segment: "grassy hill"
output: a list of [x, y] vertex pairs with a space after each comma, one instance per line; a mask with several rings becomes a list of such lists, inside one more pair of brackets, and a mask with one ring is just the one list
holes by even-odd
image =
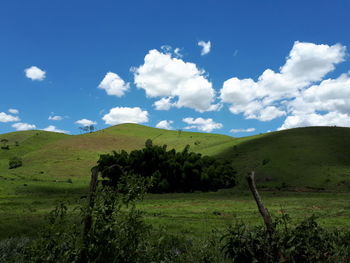
[[305, 128], [298, 128], [269, 133], [238, 143], [235, 147], [228, 148], [218, 155], [223, 158], [230, 158], [237, 167], [241, 176], [253, 169], [256, 169], [258, 183], [262, 186], [298, 187], [299, 189], [306, 188], [305, 190], [314, 188], [337, 189], [350, 190], [350, 128], [334, 127], [309, 127]]
[[[254, 168], [257, 173], [257, 180], [261, 186], [279, 186], [336, 188], [347, 189], [350, 184], [350, 128], [328, 127], [318, 127], [300, 128], [240, 138], [234, 138], [229, 136], [203, 133], [170, 131], [134, 124], [122, 124], [92, 133], [79, 135], [71, 135], [42, 131], [30, 131], [16, 132], [0, 135], [0, 139], [8, 139], [11, 150], [0, 150], [0, 177], [19, 178], [36, 181], [43, 180], [65, 181], [69, 179], [75, 181], [88, 181], [91, 168], [99, 158], [99, 154], [121, 149], [130, 150], [142, 148], [146, 139], [151, 138], [155, 144], [167, 144], [169, 149], [174, 148], [181, 151], [188, 143], [192, 150], [207, 155], [217, 156], [232, 161], [237, 168], [241, 177]], [[8, 170], [8, 159], [13, 156], [20, 156], [23, 160], [23, 167]]]

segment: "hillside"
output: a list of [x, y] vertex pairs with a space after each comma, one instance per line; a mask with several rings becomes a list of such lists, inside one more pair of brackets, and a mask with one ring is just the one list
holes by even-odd
[[[211, 155], [219, 153], [233, 143], [235, 139], [231, 137], [222, 135], [186, 132], [171, 131], [133, 124], [122, 124], [92, 133], [77, 135], [66, 135], [57, 133], [42, 131], [30, 131], [14, 132], [0, 135], [0, 139], [8, 139], [11, 150], [0, 150], [0, 175], [23, 176], [27, 178], [65, 180], [68, 178], [81, 179], [89, 176], [91, 167], [95, 165], [98, 159], [100, 154], [123, 149], [128, 151], [144, 147], [144, 143], [148, 138], [152, 139], [155, 144], [167, 144], [169, 149], [174, 148], [181, 151], [188, 143], [192, 150], [206, 154]], [[15, 169], [8, 170], [8, 159], [13, 156], [20, 156], [23, 160], [23, 166]], [[19, 146], [15, 146], [17, 140]]]
[[[146, 139], [151, 138], [155, 144], [167, 144], [169, 149], [174, 148], [181, 151], [188, 143], [192, 150], [204, 154], [231, 160], [243, 178], [246, 173], [254, 168], [257, 172], [257, 180], [261, 186], [283, 186], [337, 188], [347, 188], [350, 183], [350, 128], [326, 127], [318, 127], [300, 128], [241, 138], [235, 138], [228, 136], [203, 133], [170, 131], [134, 124], [122, 124], [92, 133], [79, 135], [66, 135], [57, 133], [41, 131], [30, 131], [16, 132], [0, 135], [0, 139], [9, 139], [10, 150], [0, 150], [0, 176], [17, 177], [30, 180], [56, 180], [60, 181], [70, 179], [76, 181], [88, 181], [90, 169], [99, 158], [99, 154], [122, 149], [128, 150], [142, 148]], [[23, 167], [8, 170], [8, 159], [13, 156], [21, 156], [23, 160]], [[15, 146], [17, 140], [19, 145]]]
[[297, 128], [264, 134], [256, 138], [252, 138], [227, 149], [218, 155], [223, 158], [229, 158], [238, 168], [240, 175], [243, 175], [255, 168], [257, 175], [257, 180], [260, 186], [267, 186], [309, 188], [339, 189], [350, 190], [350, 128], [334, 127], [308, 127], [304, 128]]

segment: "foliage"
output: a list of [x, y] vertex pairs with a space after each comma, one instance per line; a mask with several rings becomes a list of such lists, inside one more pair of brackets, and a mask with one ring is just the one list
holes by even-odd
[[0, 241], [0, 262], [4, 262], [8, 263], [12, 262], [14, 263], [23, 262], [25, 261], [25, 257], [28, 245], [30, 244], [30, 239], [25, 237], [21, 237], [23, 238], [11, 238], [5, 239]]
[[23, 163], [22, 164], [22, 159], [19, 157], [12, 157], [9, 161], [9, 169], [13, 169], [19, 167], [21, 167]]
[[230, 226], [222, 239], [224, 243], [223, 250], [227, 258], [231, 259], [235, 262], [349, 262], [350, 258], [350, 244], [349, 240], [350, 232], [330, 231], [325, 230], [317, 224], [315, 216], [306, 219], [296, 226], [291, 226], [289, 215], [283, 214], [281, 218], [276, 218], [275, 223], [276, 231], [270, 237], [264, 227], [257, 227], [253, 229], [247, 228], [245, 224], [241, 223], [234, 226]]
[[135, 202], [143, 198], [146, 191], [146, 186], [150, 184], [143, 177], [128, 176], [122, 176], [116, 190], [109, 187], [100, 188], [97, 194], [95, 205], [92, 210], [81, 209], [82, 223], [87, 216], [92, 215], [93, 224], [91, 229], [86, 236], [79, 223], [72, 224], [67, 221], [68, 217], [66, 204], [60, 203], [50, 214], [48, 228], [42, 233], [41, 237], [31, 245], [26, 258], [30, 262], [146, 262], [218, 262], [221, 255], [216, 242], [217, 238], [202, 243], [196, 247], [191, 240], [169, 234], [163, 229], [158, 230], [145, 223], [141, 212], [136, 209]]
[[95, 131], [95, 126], [93, 125], [89, 125], [85, 126], [79, 127], [79, 130], [83, 132], [88, 133], [88, 132], [91, 133], [94, 131]]
[[149, 191], [155, 193], [174, 192], [192, 192], [198, 190], [206, 191], [217, 190], [221, 188], [229, 188], [235, 186], [235, 171], [230, 163], [226, 161], [220, 161], [208, 156], [203, 156], [198, 153], [190, 152], [188, 145], [181, 152], [177, 152], [173, 149], [168, 151], [166, 145], [162, 146], [153, 145], [151, 140], [146, 140], [146, 147], [140, 150], [135, 150], [128, 153], [123, 150], [119, 153], [114, 151], [112, 154], [103, 154], [98, 161], [98, 167], [106, 181], [106, 185], [114, 186], [118, 183], [121, 176], [128, 173], [138, 174], [146, 178], [152, 178], [153, 185]]

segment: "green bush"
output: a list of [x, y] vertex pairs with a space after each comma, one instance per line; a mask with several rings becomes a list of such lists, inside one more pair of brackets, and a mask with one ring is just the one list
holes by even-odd
[[13, 262], [13, 263], [26, 262], [25, 257], [27, 250], [28, 245], [29, 245], [31, 240], [30, 239], [25, 237], [20, 237], [22, 238], [11, 238], [5, 239], [0, 241], [0, 262], [8, 263]]
[[168, 151], [166, 145], [162, 146], [153, 145], [151, 140], [146, 140], [146, 147], [140, 150], [135, 150], [128, 153], [124, 151], [101, 155], [98, 161], [98, 168], [102, 173], [102, 177], [106, 179], [105, 184], [110, 186], [114, 186], [119, 182], [119, 178], [124, 174], [137, 174], [146, 178], [152, 178], [153, 186], [148, 190], [153, 193], [174, 192], [192, 192], [197, 190], [206, 191], [214, 191], [223, 188], [232, 188], [235, 184], [235, 171], [230, 162], [224, 161], [220, 161], [214, 158], [189, 151], [189, 146], [186, 146], [183, 151], [177, 152], [173, 149]]
[[313, 215], [295, 226], [290, 225], [288, 216], [283, 214], [282, 218], [278, 218], [275, 222], [275, 231], [271, 237], [264, 227], [257, 227], [253, 229], [249, 229], [246, 225], [242, 223], [229, 227], [226, 233], [222, 238], [224, 244], [223, 251], [227, 257], [236, 262], [332, 262], [350, 262], [350, 231], [341, 232], [337, 230], [330, 231], [323, 228], [318, 225]]
[[9, 169], [13, 169], [19, 167], [23, 166], [22, 165], [22, 159], [19, 157], [12, 157], [9, 161]]

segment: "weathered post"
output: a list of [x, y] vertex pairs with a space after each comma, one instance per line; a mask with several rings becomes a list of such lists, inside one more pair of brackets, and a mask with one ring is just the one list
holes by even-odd
[[258, 207], [259, 211], [262, 216], [267, 229], [268, 233], [270, 236], [273, 234], [274, 230], [274, 228], [271, 216], [270, 215], [267, 208], [263, 205], [261, 198], [257, 190], [255, 182], [255, 173], [253, 170], [250, 175], [247, 178], [248, 184], [251, 191]]
[[91, 177], [89, 193], [88, 199], [88, 203], [86, 215], [84, 220], [83, 237], [83, 247], [81, 253], [81, 262], [89, 262], [88, 255], [89, 239], [89, 235], [92, 225], [92, 214], [95, 203], [97, 185], [98, 181], [98, 174], [99, 172], [98, 167], [93, 167], [91, 170]]

